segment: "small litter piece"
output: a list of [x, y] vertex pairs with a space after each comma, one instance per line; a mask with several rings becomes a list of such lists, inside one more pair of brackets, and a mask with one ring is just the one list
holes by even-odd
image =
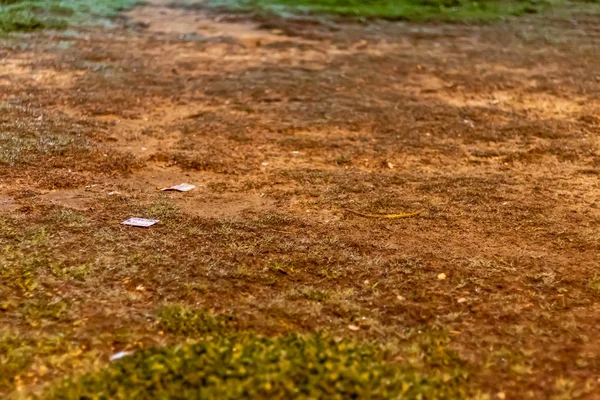
[[355, 325], [349, 325], [348, 328], [349, 330], [354, 331], [355, 331], [355, 332], [360, 330], [360, 327]]
[[447, 276], [446, 275], [445, 273], [441, 273], [437, 276], [438, 280], [445, 280]]
[[473, 121], [466, 119], [464, 119], [463, 122], [464, 123], [470, 127], [471, 128], [475, 128], [475, 123], [474, 125]]
[[165, 191], [172, 191], [185, 192], [193, 190], [197, 186], [190, 184], [185, 183], [177, 185], [171, 187], [165, 188], [160, 189], [160, 190]]
[[159, 222], [159, 220], [155, 220], [139, 218], [131, 218], [121, 223], [123, 225], [147, 228]]
[[134, 354], [134, 351], [122, 351], [113, 355], [108, 359], [111, 361], [115, 361], [127, 356]]

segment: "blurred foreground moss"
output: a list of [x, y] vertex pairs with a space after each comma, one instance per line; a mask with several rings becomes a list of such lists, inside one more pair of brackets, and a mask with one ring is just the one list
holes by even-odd
[[430, 398], [458, 399], [468, 397], [467, 382], [468, 374], [464, 363], [447, 348], [447, 341], [434, 335], [415, 335], [399, 356], [370, 343], [336, 339], [322, 333], [307, 335], [291, 334], [280, 337], [264, 337], [250, 332], [228, 332], [225, 328], [228, 324], [208, 314], [179, 307], [169, 307], [159, 311], [160, 327], [168, 332], [202, 336], [197, 341], [176, 346], [143, 350], [120, 360], [97, 372], [64, 380], [50, 389], [43, 398], [54, 399], [269, 399], [309, 398], [336, 399], [360, 398], [369, 399], [410, 398]]

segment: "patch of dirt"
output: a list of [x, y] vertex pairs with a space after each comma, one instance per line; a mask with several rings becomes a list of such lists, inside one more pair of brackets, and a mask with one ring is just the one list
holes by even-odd
[[589, 103], [587, 96], [575, 96], [567, 98], [553, 94], [543, 93], [536, 93], [535, 81], [526, 75], [522, 76], [523, 82], [530, 82], [529, 90], [525, 87], [520, 87], [515, 90], [493, 90], [487, 93], [466, 91], [460, 88], [455, 88], [451, 83], [445, 82], [435, 76], [419, 74], [410, 76], [408, 85], [394, 88], [400, 90], [411, 90], [433, 100], [442, 101], [449, 105], [460, 108], [467, 107], [496, 109], [506, 114], [517, 113], [528, 119], [559, 119], [576, 121], [584, 113], [600, 114], [600, 110], [598, 102]]
[[90, 208], [92, 201], [94, 197], [91, 192], [85, 189], [84, 190], [76, 189], [69, 190], [52, 191], [40, 196], [40, 202], [52, 205], [57, 205], [76, 210], [86, 210]]
[[[7, 284], [7, 293], [23, 302], [63, 296], [71, 305], [73, 318], [48, 322], [57, 331], [70, 330], [74, 341], [106, 356], [117, 347], [163, 344], [166, 339], [148, 323], [148, 315], [165, 301], [232, 313], [246, 326], [264, 333], [326, 329], [334, 334], [400, 344], [406, 332], [429, 328], [450, 333], [452, 346], [473, 370], [469, 383], [480, 392], [512, 398], [595, 397], [600, 366], [591, 347], [599, 332], [598, 266], [600, 215], [600, 97], [598, 16], [544, 15], [484, 26], [420, 25], [378, 21], [330, 25], [293, 21], [294, 32], [282, 28], [282, 21], [215, 15], [190, 4], [155, 0], [127, 13], [127, 22], [113, 29], [80, 28], [77, 35], [62, 32], [31, 34], [25, 47], [4, 45], [0, 65], [1, 98], [11, 106], [1, 108], [0, 158], [0, 211], [8, 222], [12, 211], [28, 208], [12, 222], [34, 236], [21, 253], [36, 255], [28, 265], [42, 265], [32, 292]], [[119, 222], [132, 216], [159, 218], [161, 223], [145, 231], [119, 226]], [[418, 217], [398, 220], [361, 217], [348, 209], [370, 214], [388, 214], [424, 210]], [[314, 287], [327, 294], [325, 301], [293, 297], [299, 287]], [[35, 386], [49, 376], [31, 366], [31, 376], [22, 373], [23, 385]], [[165, 193], [156, 189], [186, 182], [198, 186], [188, 193]], [[15, 326], [27, 326], [17, 310], [4, 319]], [[98, 353], [83, 352], [97, 361]], [[97, 310], [92, 319], [84, 310]]]
[[181, 209], [185, 213], [205, 218], [210, 217], [233, 217], [245, 212], [251, 211], [256, 212], [264, 212], [270, 209], [274, 201], [265, 198], [259, 194], [225, 194], [209, 196], [200, 194], [193, 196], [188, 196], [174, 201]]
[[0, 213], [8, 213], [16, 211], [19, 207], [17, 203], [14, 198], [0, 194]]
[[206, 13], [199, 10], [195, 12], [184, 9], [162, 7], [157, 5], [151, 7], [137, 7], [126, 14], [132, 24], [142, 26], [152, 33], [177, 34], [183, 36], [191, 34], [200, 39], [209, 39], [232, 40], [245, 46], [256, 47], [289, 41], [291, 38], [283, 34], [281, 30], [274, 29], [270, 31], [259, 29], [260, 24], [248, 21], [234, 22], [220, 21], [220, 18], [212, 18]]
[[[0, 59], [0, 88], [4, 88], [9, 87], [13, 88], [18, 85], [36, 85], [41, 88], [57, 89], [70, 87], [77, 78], [83, 74], [79, 71], [59, 71], [49, 68], [36, 68], [35, 63], [41, 60], [34, 60], [35, 54], [26, 54], [22, 57], [17, 59], [5, 58]], [[46, 57], [49, 61], [52, 57]]]

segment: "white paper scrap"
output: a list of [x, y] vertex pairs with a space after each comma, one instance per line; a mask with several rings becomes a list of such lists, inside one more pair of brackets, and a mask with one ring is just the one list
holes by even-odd
[[196, 188], [196, 186], [191, 184], [183, 183], [184, 184], [176, 185], [171, 187], [160, 189], [163, 191], [173, 191], [186, 192]]
[[139, 218], [131, 218], [121, 223], [123, 224], [122, 225], [147, 228], [159, 222], [159, 220], [155, 220]]
[[134, 354], [134, 351], [122, 351], [113, 355], [108, 359], [111, 361], [115, 361], [124, 357]]

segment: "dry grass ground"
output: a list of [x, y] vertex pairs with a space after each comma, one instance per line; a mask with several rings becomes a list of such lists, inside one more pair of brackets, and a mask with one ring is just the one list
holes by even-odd
[[[600, 18], [591, 13], [545, 14], [487, 26], [419, 25], [379, 21], [350, 23], [267, 20], [214, 14], [157, 1], [132, 11], [116, 29], [81, 28], [1, 38], [0, 61], [0, 392], [15, 398], [38, 394], [50, 396], [50, 382], [92, 371], [87, 381], [92, 389], [104, 375], [110, 354], [135, 349], [143, 365], [145, 350], [204, 338], [184, 351], [200, 353], [208, 337], [234, 347], [318, 346], [317, 331], [366, 347], [385, 377], [389, 364], [403, 373], [389, 385], [391, 393], [400, 393], [403, 381], [427, 397], [552, 398], [595, 398], [599, 397], [600, 203], [598, 139], [600, 131]], [[415, 218], [398, 220], [371, 219], [348, 213], [347, 209], [370, 213], [423, 212]], [[146, 231], [118, 225], [132, 216], [161, 219], [160, 223]], [[155, 188], [185, 182], [199, 186], [189, 193], [162, 193]], [[347, 357], [344, 348], [331, 351], [333, 365]], [[272, 358], [268, 350], [248, 350], [260, 360]], [[294, 333], [309, 334], [308, 339], [295, 339]], [[170, 346], [159, 357], [173, 357]]]

